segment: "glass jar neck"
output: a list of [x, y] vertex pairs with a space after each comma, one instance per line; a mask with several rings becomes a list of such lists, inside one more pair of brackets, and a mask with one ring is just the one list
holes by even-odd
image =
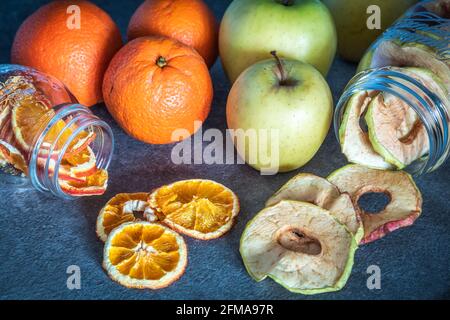
[[415, 175], [431, 172], [439, 167], [447, 158], [449, 154], [450, 144], [449, 130], [450, 118], [449, 116], [450, 108], [448, 96], [439, 96], [433, 92], [417, 80], [402, 72], [401, 72], [388, 67], [384, 68], [372, 69], [358, 74], [350, 81], [345, 90], [337, 105], [334, 120], [335, 133], [339, 141], [339, 130], [348, 101], [355, 94], [365, 91], [375, 91], [383, 93], [388, 93], [400, 99], [406, 103], [417, 113], [425, 128], [428, 136], [430, 150], [427, 157], [408, 166], [406, 170]]
[[417, 43], [432, 48], [435, 54], [443, 60], [449, 58], [450, 50], [448, 46], [449, 40], [450, 19], [443, 18], [432, 12], [428, 11], [414, 11], [414, 8], [385, 31], [382, 37], [380, 37], [378, 41], [386, 41], [390, 40], [394, 41], [398, 41], [402, 43]]
[[77, 143], [77, 138], [84, 132], [92, 133], [96, 138], [89, 146], [95, 156], [95, 164], [97, 169], [107, 169], [110, 163], [112, 157], [114, 144], [112, 131], [108, 124], [101, 120], [96, 116], [87, 108], [78, 104], [65, 104], [53, 108], [54, 114], [50, 119], [42, 124], [40, 132], [36, 137], [35, 141], [29, 155], [29, 176], [32, 183], [35, 188], [41, 191], [50, 192], [61, 198], [68, 199], [74, 199], [74, 196], [68, 194], [61, 187], [59, 182], [62, 176], [63, 160], [66, 153], [73, 145]]

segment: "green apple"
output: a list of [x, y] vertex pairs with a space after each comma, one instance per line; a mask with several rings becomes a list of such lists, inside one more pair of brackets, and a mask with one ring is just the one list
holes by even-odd
[[312, 64], [325, 76], [328, 72], [336, 52], [337, 38], [333, 19], [328, 10], [319, 0], [234, 0], [226, 11], [220, 26], [219, 41], [220, 54], [223, 66], [231, 82], [235, 81], [242, 71], [254, 63], [269, 58], [271, 50], [276, 50], [280, 57], [295, 59]]
[[[384, 30], [388, 27], [410, 7], [415, 4], [418, 0], [344, 0], [322, 0], [325, 5], [327, 5], [335, 20], [338, 36], [338, 52], [341, 57], [352, 62], [358, 62], [368, 48]], [[380, 29], [369, 29], [367, 24], [368, 19], [380, 19]], [[378, 6], [379, 12], [373, 12], [367, 9], [373, 5]], [[379, 14], [379, 17], [373, 16]]]
[[290, 171], [305, 165], [316, 153], [323, 142], [330, 127], [332, 116], [333, 105], [332, 96], [328, 85], [319, 71], [309, 64], [294, 59], [279, 59], [273, 51], [275, 58], [261, 61], [248, 68], [241, 74], [232, 87], [228, 98], [226, 111], [228, 128], [239, 133], [234, 135], [234, 142], [238, 153], [249, 165], [266, 174]]

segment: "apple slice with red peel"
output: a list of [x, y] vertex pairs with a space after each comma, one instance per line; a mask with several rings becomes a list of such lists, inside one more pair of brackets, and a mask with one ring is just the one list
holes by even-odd
[[342, 194], [337, 187], [324, 178], [312, 174], [304, 173], [300, 173], [291, 179], [278, 190], [266, 203], [266, 207], [274, 205], [283, 200], [291, 200], [307, 202], [328, 210], [340, 223], [344, 224], [355, 237], [356, 241], [359, 242], [363, 235], [363, 228], [360, 216], [358, 211], [354, 206], [348, 194]]
[[[329, 181], [338, 187], [341, 192], [346, 192], [350, 195], [355, 206], [359, 209], [364, 227], [364, 237], [361, 243], [368, 243], [376, 240], [400, 228], [412, 225], [416, 219], [420, 216], [422, 209], [422, 198], [421, 194], [410, 175], [403, 171], [389, 171], [373, 169], [358, 165], [348, 165], [333, 172], [328, 178]], [[370, 213], [360, 208], [358, 201], [363, 195], [369, 193], [384, 193], [389, 197], [390, 201], [384, 209], [377, 213]]]

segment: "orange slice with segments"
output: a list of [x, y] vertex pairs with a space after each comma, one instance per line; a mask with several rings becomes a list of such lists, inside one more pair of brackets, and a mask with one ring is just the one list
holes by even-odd
[[160, 289], [168, 286], [181, 277], [185, 270], [187, 263], [187, 248], [183, 238], [178, 234], [168, 228], [161, 225], [147, 222], [132, 222], [123, 224], [113, 230], [108, 237], [104, 249], [104, 253], [103, 266], [111, 278], [124, 286], [131, 288], [139, 288]]
[[98, 170], [93, 174], [83, 178], [70, 180], [59, 179], [59, 183], [62, 190], [66, 193], [73, 196], [87, 196], [102, 195], [106, 191], [108, 179], [108, 174], [106, 170]]
[[228, 188], [216, 182], [210, 180], [194, 179], [176, 182], [159, 188], [150, 195], [149, 201], [150, 207], [158, 219], [164, 224], [175, 230], [192, 237], [199, 239], [206, 240], [218, 238], [230, 230], [234, 223], [235, 219], [239, 212], [239, 201], [237, 196]]
[[136, 213], [142, 213], [142, 215], [145, 219], [145, 211], [148, 207], [148, 193], [122, 193], [115, 196], [107, 202], [100, 212], [97, 219], [96, 230], [97, 234], [101, 240], [105, 242], [108, 236], [113, 229], [124, 223], [137, 221], [140, 220], [136, 217]]

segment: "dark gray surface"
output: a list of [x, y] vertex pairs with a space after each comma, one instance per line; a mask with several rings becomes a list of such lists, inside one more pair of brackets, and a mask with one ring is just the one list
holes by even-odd
[[[326, 141], [314, 159], [300, 171], [274, 176], [264, 176], [244, 165], [225, 166], [187, 165], [174, 166], [170, 159], [171, 146], [151, 146], [133, 140], [115, 125], [104, 106], [94, 107], [94, 112], [112, 125], [116, 139], [116, 150], [111, 168], [110, 186], [106, 195], [94, 198], [86, 198], [73, 202], [65, 202], [37, 192], [30, 187], [18, 187], [4, 182], [0, 184], [0, 299], [278, 299], [418, 299], [449, 298], [450, 272], [450, 220], [448, 202], [450, 196], [449, 161], [436, 172], [416, 179], [424, 198], [423, 214], [414, 226], [396, 232], [379, 241], [362, 247], [357, 251], [353, 272], [345, 288], [339, 292], [308, 297], [290, 293], [269, 279], [257, 284], [245, 272], [238, 250], [240, 236], [248, 220], [262, 208], [265, 200], [286, 181], [298, 172], [310, 172], [325, 176], [346, 163], [331, 130]], [[170, 182], [188, 178], [209, 178], [223, 183], [240, 195], [241, 211], [236, 225], [229, 234], [218, 240], [204, 242], [186, 238], [189, 251], [189, 262], [185, 275], [170, 287], [157, 291], [143, 291], [127, 289], [110, 280], [101, 267], [103, 244], [95, 236], [95, 221], [99, 210], [110, 197], [120, 192], [145, 191]], [[0, 63], [8, 63], [10, 46], [19, 24], [44, 1], [0, 1]], [[229, 85], [218, 61], [211, 71], [215, 87], [214, 103], [205, 127], [225, 130], [225, 107]], [[95, 1], [109, 12], [124, 33], [130, 16], [141, 1]], [[328, 77], [335, 101], [355, 70], [355, 66], [336, 60]], [[81, 290], [68, 290], [66, 286], [66, 267], [77, 264], [81, 268], [82, 284]], [[368, 266], [374, 264], [382, 268], [381, 290], [370, 291], [366, 286]], [[214, 10], [217, 17], [221, 17], [229, 1], [212, 1], [207, 1]]]

